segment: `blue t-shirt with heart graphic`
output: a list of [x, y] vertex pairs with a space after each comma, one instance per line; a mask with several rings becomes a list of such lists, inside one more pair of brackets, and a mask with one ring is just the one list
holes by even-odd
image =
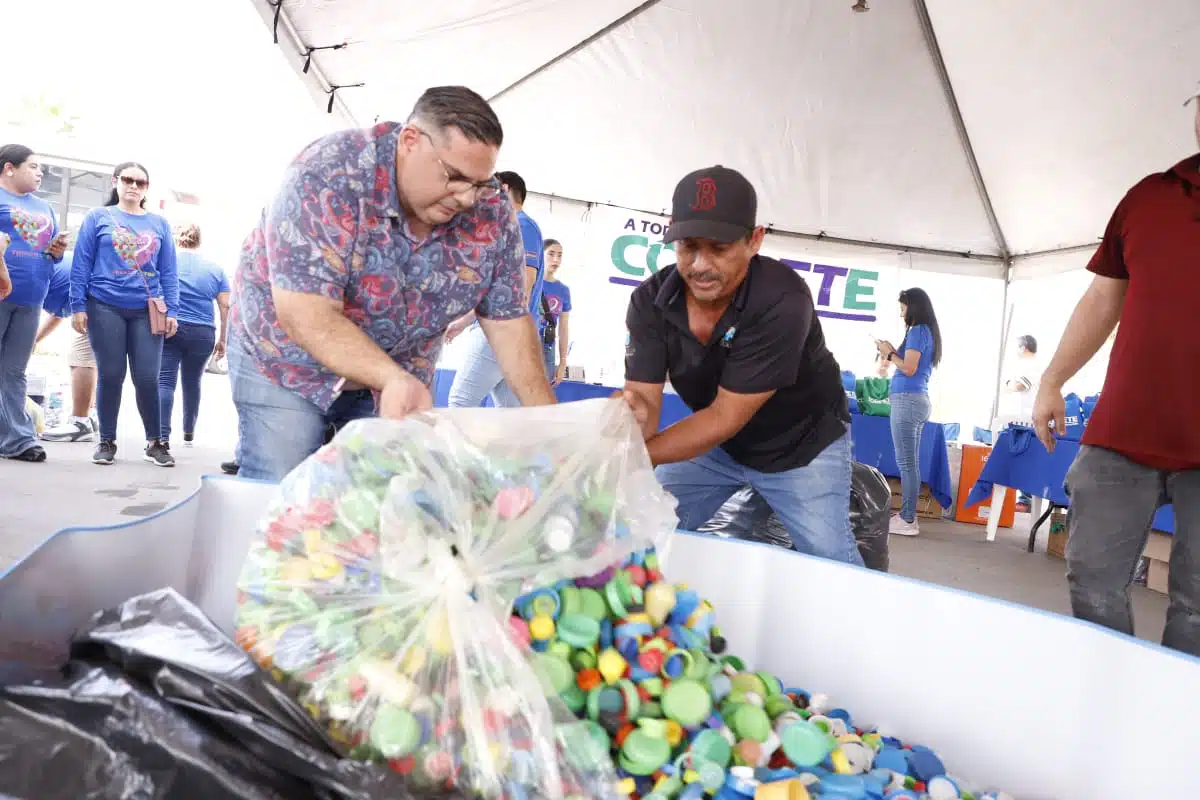
[[46, 251], [59, 232], [56, 217], [48, 202], [34, 194], [16, 195], [0, 187], [0, 231], [9, 235], [10, 241], [4, 257], [13, 287], [11, 293], [3, 302], [24, 306], [40, 306], [46, 294], [55, 262], [61, 260], [52, 258]]
[[128, 309], [145, 308], [149, 296], [165, 298], [168, 317], [178, 317], [179, 291], [175, 247], [169, 224], [163, 217], [153, 213], [131, 214], [111, 206], [94, 209], [87, 214], [80, 229], [74, 251], [70, 291], [72, 312], [86, 312], [88, 297], [115, 307]]

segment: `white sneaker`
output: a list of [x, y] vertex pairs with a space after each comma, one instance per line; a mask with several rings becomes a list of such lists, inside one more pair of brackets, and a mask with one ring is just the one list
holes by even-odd
[[914, 537], [919, 535], [919, 526], [915, 517], [912, 522], [906, 522], [898, 513], [891, 517], [889, 524], [889, 533], [896, 535]]
[[54, 442], [92, 442], [95, 438], [96, 430], [87, 418], [71, 417], [61, 425], [43, 432], [41, 436], [43, 440]]

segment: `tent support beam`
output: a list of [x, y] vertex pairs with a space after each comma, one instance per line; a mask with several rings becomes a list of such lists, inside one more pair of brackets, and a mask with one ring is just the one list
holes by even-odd
[[1013, 256], [1014, 261], [1018, 261], [1045, 256], [1067, 254], [1081, 252], [1093, 252], [1098, 248], [1100, 241], [1078, 245], [1065, 246], [1043, 250], [1018, 254]]
[[[1007, 264], [1006, 259], [998, 255], [949, 250], [887, 242], [862, 240], [810, 233], [799, 232], [770, 227], [766, 231], [774, 236], [810, 241], [847, 245], [895, 253], [907, 253], [981, 262], [998, 265]], [[583, 200], [559, 195], [530, 191], [529, 195], [543, 198], [552, 203], [556, 200], [588, 206], [605, 206], [650, 216], [666, 216], [667, 212], [633, 208], [607, 203]]]
[[615, 20], [607, 24], [584, 39], [539, 66], [488, 98], [488, 103], [493, 103], [503, 96], [560, 62], [568, 58], [618, 27], [632, 20], [657, 5], [662, 0], [647, 0]]
[[998, 415], [1001, 395], [1003, 388], [1003, 375], [1005, 354], [1008, 349], [1008, 343], [1011, 336], [1011, 324], [1015, 308], [1009, 308], [1009, 294], [1013, 272], [1011, 261], [1006, 261], [1004, 271], [1004, 282], [1002, 298], [1001, 332], [994, 399], [990, 417], [988, 421], [989, 428]]
[[[284, 0], [251, 0], [263, 20], [269, 33], [278, 33], [279, 44], [287, 61], [307, 88], [319, 107], [329, 108], [330, 113], [336, 112], [350, 127], [357, 126], [357, 120], [336, 90], [335, 86], [316, 63], [305, 65], [311, 55], [308, 48], [290, 19], [285, 9], [279, 6]], [[274, 23], [278, 14], [278, 26]]]
[[1001, 256], [1007, 261], [1011, 252], [1005, 238], [984, 180], [948, 73], [926, 4], [925, 0], [912, 0], [929, 52], [939, 77], [959, 139], [988, 221]]

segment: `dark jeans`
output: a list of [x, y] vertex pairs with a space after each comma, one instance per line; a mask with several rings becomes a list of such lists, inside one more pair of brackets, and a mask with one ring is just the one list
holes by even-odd
[[147, 441], [158, 439], [160, 432], [158, 381], [164, 336], [151, 334], [147, 308], [127, 309], [111, 306], [89, 297], [87, 303], [88, 333], [97, 366], [98, 378], [96, 395], [101, 441], [116, 441], [117, 424], [127, 363], [135, 390], [136, 404], [144, 426]]
[[210, 325], [179, 323], [177, 334], [163, 341], [161, 367], [158, 378], [161, 439], [167, 441], [170, 436], [173, 405], [178, 375], [182, 370], [183, 412], [183, 433], [194, 434], [199, 411], [201, 392], [201, 383], [205, 367], [216, 343], [216, 329]]
[[1170, 557], [1168, 585], [1169, 601], [1162, 645], [1200, 657], [1200, 471], [1167, 472], [1140, 465], [1111, 450], [1081, 445], [1078, 456], [1066, 475], [1071, 504], [1068, 517], [1067, 574], [1074, 616], [1130, 635], [1134, 633], [1129, 587], [1142, 554], [1155, 513], [1163, 504], [1174, 503], [1175, 527]]

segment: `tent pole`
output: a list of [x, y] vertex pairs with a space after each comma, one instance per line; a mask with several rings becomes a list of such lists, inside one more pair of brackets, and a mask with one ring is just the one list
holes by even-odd
[[620, 17], [607, 24], [587, 37], [539, 66], [489, 97], [488, 102], [493, 103], [506, 94], [560, 62], [570, 57], [616, 28], [630, 21], [658, 4], [662, 0], [647, 0]]
[[1001, 227], [980, 169], [937, 39], [925, 0], [913, 0], [913, 2], [929, 53], [939, 77], [959, 140], [977, 189], [978, 194], [1001, 256], [1008, 262], [1010, 251]]
[[999, 405], [1003, 384], [1004, 357], [1008, 349], [1008, 344], [1015, 307], [1009, 307], [1009, 290], [1012, 280], [1012, 270], [1011, 261], [1007, 261], [1005, 267], [1005, 274], [1002, 298], [1001, 335], [994, 396], [991, 412], [988, 423], [990, 427], [992, 421], [996, 419], [999, 409]]

